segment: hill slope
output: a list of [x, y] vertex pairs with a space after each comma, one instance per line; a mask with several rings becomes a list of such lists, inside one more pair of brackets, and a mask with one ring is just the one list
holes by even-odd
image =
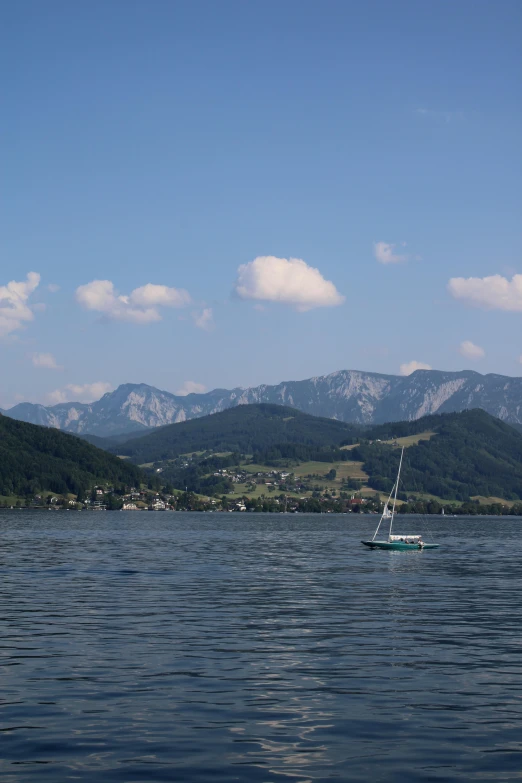
[[253, 453], [277, 444], [293, 443], [321, 447], [337, 445], [344, 441], [354, 442], [359, 429], [351, 425], [330, 419], [315, 417], [284, 406], [260, 404], [239, 406], [216, 414], [193, 420], [163, 427], [145, 436], [132, 439], [112, 449], [116, 453], [129, 456], [136, 462], [144, 463], [170, 459], [182, 454], [200, 451], [239, 451], [243, 453]]
[[485, 375], [470, 371], [444, 372], [433, 370], [418, 370], [407, 377], [347, 370], [300, 381], [290, 381], [271, 386], [265, 385], [244, 389], [238, 388], [230, 390], [216, 389], [208, 393], [177, 396], [144, 384], [124, 384], [92, 404], [65, 403], [49, 407], [22, 402], [6, 412], [11, 418], [54, 427], [79, 434], [86, 433], [104, 436], [153, 428], [204, 416], [242, 404], [267, 403], [290, 406], [309, 414], [362, 424], [372, 424], [390, 421], [414, 420], [436, 412], [455, 412], [479, 407], [509, 423], [522, 424], [522, 379], [491, 374]]
[[[177, 488], [191, 487], [195, 491], [211, 491], [210, 486], [222, 481], [217, 470], [241, 463], [239, 455], [225, 457], [209, 456], [209, 452], [236, 452], [253, 455], [253, 464], [274, 467], [301, 474], [307, 464], [307, 473], [327, 474], [334, 467], [339, 475], [365, 475], [368, 487], [384, 493], [390, 491], [396, 476], [402, 442], [407, 444], [401, 487], [404, 500], [409, 495], [423, 493], [450, 500], [467, 500], [473, 496], [500, 497], [509, 500], [522, 499], [522, 435], [510, 426], [480, 410], [428, 416], [412, 422], [400, 422], [366, 428], [300, 413], [291, 408], [262, 404], [234, 408], [203, 418], [161, 428], [152, 433], [117, 446], [116, 451], [139, 463], [152, 463], [163, 468], [163, 477]], [[178, 455], [199, 453], [188, 461]], [[340, 449], [341, 444], [352, 444], [350, 449]]]
[[16, 421], [0, 415], [0, 495], [27, 495], [46, 490], [61, 494], [71, 493], [77, 494], [80, 488], [85, 490], [99, 481], [119, 482], [129, 484], [137, 484], [142, 473], [137, 467], [101, 450], [78, 438], [52, 429]]
[[372, 428], [367, 432], [367, 437], [374, 439], [372, 443], [363, 443], [352, 451], [352, 457], [363, 462], [365, 471], [370, 475], [369, 485], [378, 490], [389, 491], [395, 479], [399, 460], [399, 449], [381, 441], [414, 435], [424, 431], [436, 433], [431, 437], [407, 448], [402, 478], [402, 489], [406, 492], [425, 492], [447, 499], [465, 500], [471, 496], [500, 497], [513, 500], [522, 499], [522, 435], [516, 430], [481, 410], [472, 410], [460, 413], [429, 416], [415, 422], [392, 423]]

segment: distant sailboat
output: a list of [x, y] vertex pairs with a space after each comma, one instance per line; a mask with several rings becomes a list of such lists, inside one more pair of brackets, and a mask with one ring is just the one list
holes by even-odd
[[[395, 515], [396, 504], [398, 489], [404, 454], [404, 448], [402, 448], [397, 478], [395, 483], [385, 504], [383, 512], [372, 539], [360, 542], [371, 548], [394, 550], [429, 549], [438, 548], [439, 544], [433, 544], [423, 543], [421, 535], [415, 534], [392, 535], [393, 520]], [[376, 539], [380, 526], [384, 519], [389, 520], [389, 532], [387, 540]], [[393, 505], [390, 512], [389, 505], [393, 495]]]

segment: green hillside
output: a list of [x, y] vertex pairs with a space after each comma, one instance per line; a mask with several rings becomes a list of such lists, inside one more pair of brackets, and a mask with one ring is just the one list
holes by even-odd
[[[269, 404], [255, 404], [240, 406], [197, 419], [165, 426], [147, 435], [130, 440], [120, 446], [110, 449], [115, 453], [131, 457], [134, 461], [142, 464], [171, 459], [183, 454], [205, 451], [222, 452], [239, 452], [246, 454], [262, 452], [275, 447], [279, 449], [290, 444], [315, 450], [338, 446], [344, 442], [353, 443], [360, 431], [358, 427], [331, 419], [315, 417], [291, 408]], [[311, 458], [303, 454], [302, 458]]]
[[91, 445], [83, 440], [55, 429], [29, 424], [0, 415], [0, 496], [20, 496], [45, 491], [61, 494], [73, 493], [90, 488], [99, 481], [114, 483], [135, 484], [139, 482], [142, 474], [139, 468]]
[[[410, 496], [430, 496], [447, 500], [466, 501], [473, 497], [502, 498], [515, 501], [522, 498], [522, 434], [481, 410], [428, 416], [418, 420], [363, 428], [329, 419], [314, 417], [289, 408], [266, 404], [235, 407], [203, 418], [168, 426], [115, 447], [116, 453], [128, 456], [134, 462], [160, 468], [163, 480], [174, 487], [206, 493], [231, 491], [230, 476], [232, 467], [248, 472], [251, 465], [292, 472], [297, 486], [317, 489], [326, 486], [346, 491], [359, 487], [370, 492], [388, 493], [395, 481], [401, 445], [407, 446], [400, 493], [403, 500]], [[246, 479], [233, 490], [248, 492], [249, 483]], [[321, 479], [334, 471], [335, 480]], [[299, 476], [315, 476], [302, 482]]]
[[392, 423], [371, 428], [366, 434], [367, 439], [352, 451], [353, 458], [361, 461], [369, 477], [369, 487], [385, 492], [391, 489], [397, 472], [400, 450], [393, 444], [394, 439], [402, 439], [422, 433], [431, 433], [430, 437], [413, 442], [406, 451], [401, 487], [404, 493], [427, 493], [446, 499], [465, 500], [473, 496], [496, 497], [512, 500], [522, 499], [522, 435], [513, 428], [481, 410], [473, 410], [456, 413], [428, 416], [416, 421]]
[[112, 443], [112, 451], [130, 458], [123, 460], [73, 435], [0, 416], [0, 495], [4, 497], [23, 496], [44, 492], [77, 494], [99, 483], [136, 485], [144, 479], [138, 465], [148, 465], [149, 483], [209, 495], [260, 496], [281, 491], [301, 497], [346, 496], [360, 490], [368, 497], [388, 493], [395, 481], [401, 446], [406, 447], [399, 498], [436, 499], [465, 502], [474, 497], [495, 498], [516, 502], [522, 499], [522, 434], [481, 410], [430, 416], [411, 422], [400, 422], [365, 428], [309, 415], [290, 408], [268, 404], [257, 404], [233, 408], [216, 414], [164, 427], [124, 443]]

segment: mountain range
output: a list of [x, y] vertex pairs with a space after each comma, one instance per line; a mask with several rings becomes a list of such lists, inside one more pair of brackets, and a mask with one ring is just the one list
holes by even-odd
[[21, 403], [2, 413], [12, 418], [31, 423], [53, 427], [77, 434], [91, 434], [104, 437], [125, 433], [137, 435], [150, 429], [215, 413], [241, 404], [268, 403], [290, 406], [310, 414], [358, 424], [378, 424], [392, 421], [415, 420], [429, 414], [461, 411], [474, 408], [480, 408], [510, 424], [522, 426], [522, 379], [493, 374], [483, 375], [473, 371], [449, 372], [433, 370], [418, 370], [406, 377], [350, 370], [344, 370], [300, 381], [289, 381], [278, 384], [228, 390], [218, 389], [203, 394], [175, 395], [144, 384], [123, 384], [94, 403], [62, 403], [47, 407], [39, 404]]

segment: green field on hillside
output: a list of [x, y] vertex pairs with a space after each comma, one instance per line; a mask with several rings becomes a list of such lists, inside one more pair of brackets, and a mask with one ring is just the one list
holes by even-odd
[[406, 448], [416, 445], [421, 441], [429, 441], [436, 433], [432, 431], [428, 431], [420, 433], [385, 441], [383, 441], [384, 443]]
[[330, 470], [335, 469], [337, 474], [336, 479], [332, 483], [338, 482], [350, 478], [365, 482], [369, 477], [362, 467], [363, 463], [354, 461], [329, 463], [314, 461], [309, 461], [288, 469], [292, 471], [296, 476], [301, 477], [309, 475], [318, 475], [325, 476]]

